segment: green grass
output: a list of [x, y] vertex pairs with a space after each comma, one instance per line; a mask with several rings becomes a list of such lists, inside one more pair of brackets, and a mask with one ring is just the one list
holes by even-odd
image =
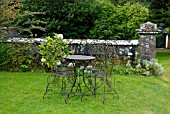
[[[163, 75], [170, 76], [170, 52], [158, 52], [156, 58], [157, 56], [158, 62], [162, 64], [166, 71], [167, 72]], [[169, 50], [170, 50], [170, 49], [169, 48]]]
[[109, 95], [106, 101], [106, 105], [103, 105], [101, 97], [97, 96], [96, 98], [92, 96], [87, 97], [87, 100], [81, 101], [79, 97], [75, 97], [68, 99], [68, 104], [64, 104], [64, 97], [58, 94], [53, 94], [43, 100], [43, 95], [45, 91], [46, 83], [46, 79], [48, 75], [47, 73], [32, 73], [0, 72], [0, 113], [4, 114], [9, 113], [25, 114], [26, 113], [38, 113], [43, 114], [43, 113], [72, 114], [169, 114], [170, 112], [170, 75], [169, 77], [170, 71], [170, 58], [168, 53], [157, 53], [157, 57], [160, 63], [164, 66], [167, 71], [167, 73], [160, 77], [156, 77], [150, 76], [151, 77], [140, 76], [115, 76], [116, 80], [116, 89], [119, 94], [120, 99], [113, 98]]

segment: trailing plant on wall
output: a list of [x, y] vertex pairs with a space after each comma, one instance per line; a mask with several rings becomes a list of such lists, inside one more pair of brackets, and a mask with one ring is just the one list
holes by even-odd
[[11, 51], [10, 46], [7, 44], [3, 42], [5, 41], [1, 40], [0, 45], [0, 70], [3, 70], [3, 67], [6, 66], [9, 62], [8, 58], [7, 60], [8, 55]]
[[45, 65], [49, 68], [57, 68], [58, 65], [60, 65], [63, 59], [62, 56], [66, 56], [66, 55], [70, 54], [71, 51], [69, 51], [68, 45], [66, 41], [63, 41], [63, 36], [62, 34], [58, 34], [54, 33], [54, 36], [51, 37], [49, 36], [46, 37], [47, 42], [43, 43], [40, 46], [39, 44], [40, 49], [39, 53], [42, 55], [42, 59], [41, 60], [43, 64], [44, 65]]
[[37, 62], [38, 58], [37, 57], [37, 53], [32, 49], [35, 48], [32, 44], [24, 43], [26, 44], [14, 43], [9, 43], [11, 44], [1, 42], [0, 45], [1, 49], [0, 47], [0, 70], [9, 71], [33, 71], [34, 68], [39, 66], [39, 63]]

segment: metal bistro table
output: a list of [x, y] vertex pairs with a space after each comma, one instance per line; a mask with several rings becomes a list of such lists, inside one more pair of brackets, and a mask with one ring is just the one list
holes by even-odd
[[[85, 81], [85, 72], [84, 74], [85, 69], [88, 65], [90, 62], [91, 61], [95, 59], [96, 58], [92, 56], [80, 55], [69, 55], [67, 56], [63, 56], [64, 59], [69, 60], [73, 63], [74, 73], [75, 73], [75, 77], [68, 93], [67, 98], [69, 98], [72, 91], [76, 84], [77, 84], [77, 89], [78, 87], [80, 91], [82, 94], [82, 90], [80, 84], [81, 84], [78, 79], [79, 78], [80, 78], [79, 72], [78, 71], [79, 66], [80, 68], [79, 63], [80, 62], [82, 62], [83, 66], [82, 73], [82, 75], [81, 75], [83, 79], [82, 83], [84, 83], [84, 86], [92, 92], [93, 92], [87, 85]], [[66, 98], [65, 101], [66, 103]]]

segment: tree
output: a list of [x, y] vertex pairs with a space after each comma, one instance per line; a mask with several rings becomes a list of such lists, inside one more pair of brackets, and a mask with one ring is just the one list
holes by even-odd
[[[21, 5], [20, 2], [22, 0], [1, 0], [0, 3], [0, 18], [1, 16], [0, 21], [0, 27], [10, 27], [13, 21], [17, 18], [19, 11], [19, 6]], [[5, 31], [0, 28], [0, 35], [5, 32], [7, 31]]]
[[128, 2], [133, 3], [131, 4], [139, 2], [140, 3], [145, 5], [149, 3], [151, 0], [110, 0], [116, 5], [123, 5], [127, 3]]
[[151, 0], [151, 3], [149, 9], [150, 7], [150, 20], [153, 22], [158, 24], [163, 23], [168, 27], [170, 27], [170, 1], [168, 0]]
[[127, 39], [125, 40], [131, 39], [135, 39], [139, 38], [137, 37], [136, 28], [137, 30], [140, 26], [140, 24], [144, 23], [147, 19], [148, 18], [149, 10], [145, 7], [138, 3], [130, 4], [132, 3], [128, 2], [124, 5], [121, 5], [115, 6], [112, 4], [108, 2], [107, 1], [104, 5], [102, 2], [101, 8], [98, 19], [95, 21], [95, 25], [91, 31], [92, 38], [106, 39], [121, 39], [119, 40]]
[[98, 15], [98, 9], [99, 7], [97, 3], [93, 0], [68, 0], [63, 3], [61, 0], [57, 0], [59, 1], [52, 4], [49, 4], [51, 9], [48, 9], [47, 18], [48, 16], [48, 23], [46, 27], [47, 27], [47, 33], [51, 33], [51, 31], [64, 34], [65, 38], [71, 38], [84, 39], [89, 38], [89, 34], [90, 29], [94, 26], [94, 22], [96, 18]]
[[6, 26], [10, 24], [11, 24], [11, 21], [12, 23], [14, 19], [15, 21], [15, 19], [18, 15], [20, 3], [21, 0], [1, 0], [0, 3], [0, 18], [1, 16], [0, 21], [0, 26]]
[[[96, 18], [98, 10], [97, 9], [97, 4], [95, 1], [91, 0], [43, 0], [39, 1], [35, 0], [26, 0], [22, 2], [23, 6], [22, 5], [21, 11], [23, 15], [18, 18], [16, 22], [15, 22], [18, 27], [19, 25], [23, 33], [28, 35], [33, 34], [38, 31], [41, 32], [36, 34], [42, 35], [51, 35], [54, 33], [52, 32], [59, 33], [63, 33], [66, 39], [67, 38], [88, 38], [89, 34], [89, 30], [94, 26], [93, 23]], [[34, 13], [37, 12], [42, 13], [40, 14], [32, 15], [32, 13]], [[26, 13], [27, 15], [24, 14]]]
[[46, 18], [44, 18], [44, 17], [46, 13], [43, 9], [44, 9], [45, 1], [43, 0], [39, 1], [35, 0], [23, 0], [22, 2], [22, 6], [20, 7], [21, 11], [20, 9], [20, 14], [16, 20], [15, 19], [14, 25], [18, 27], [21, 35], [24, 35], [24, 37], [39, 37], [43, 36], [44, 32], [45, 34], [46, 27], [45, 29], [46, 23]]

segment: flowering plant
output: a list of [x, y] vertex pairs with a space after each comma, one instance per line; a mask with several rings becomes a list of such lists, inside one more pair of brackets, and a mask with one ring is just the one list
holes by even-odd
[[47, 36], [46, 38], [47, 42], [43, 43], [40, 45], [39, 46], [40, 48], [40, 52], [39, 52], [42, 56], [41, 62], [46, 65], [47, 65], [48, 68], [57, 68], [58, 65], [60, 65], [63, 59], [62, 56], [66, 56], [66, 55], [70, 54], [70, 52], [68, 48], [68, 44], [67, 42], [63, 40], [63, 35], [61, 34], [57, 34], [55, 32], [53, 37]]

